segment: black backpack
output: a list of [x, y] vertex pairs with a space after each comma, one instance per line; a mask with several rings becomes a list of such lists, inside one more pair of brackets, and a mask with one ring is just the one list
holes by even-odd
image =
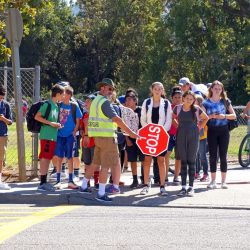
[[27, 128], [29, 132], [35, 133], [39, 133], [41, 128], [42, 123], [38, 121], [34, 118], [36, 114], [40, 108], [44, 103], [48, 103], [48, 104], [44, 117], [47, 120], [49, 116], [51, 109], [51, 105], [48, 100], [44, 101], [40, 101], [33, 104], [31, 106], [29, 110], [26, 115]]

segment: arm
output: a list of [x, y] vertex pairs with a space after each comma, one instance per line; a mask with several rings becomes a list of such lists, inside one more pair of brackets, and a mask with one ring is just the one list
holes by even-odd
[[244, 118], [248, 118], [249, 120], [250, 116], [247, 115], [248, 111], [250, 108], [250, 101], [249, 101], [244, 109], [242, 114], [240, 115]]
[[171, 127], [172, 123], [172, 115], [173, 113], [170, 102], [168, 100], [168, 106], [166, 116], [166, 120], [164, 126], [164, 128], [167, 130], [165, 131], [169, 131]]
[[35, 116], [35, 120], [36, 120], [44, 124], [51, 126], [55, 128], [60, 128], [62, 127], [60, 123], [55, 122], [51, 122], [51, 121], [47, 120], [41, 116], [43, 115], [42, 114], [39, 110]]
[[209, 118], [207, 114], [205, 113], [203, 109], [201, 109], [202, 112], [199, 116], [199, 117], [201, 121], [201, 123], [200, 121], [198, 126], [199, 128], [200, 129], [205, 127], [207, 122], [208, 122]]
[[76, 124], [74, 130], [73, 131], [73, 135], [76, 136], [76, 134], [79, 129], [80, 120], [78, 117], [76, 120]]
[[112, 118], [112, 121], [116, 123], [118, 126], [119, 127], [132, 138], [137, 139], [140, 137], [135, 133], [124, 123], [120, 117], [116, 116]]
[[11, 125], [12, 123], [12, 116], [10, 107], [8, 103], [6, 103], [5, 105], [6, 111], [6, 113], [5, 117], [2, 113], [0, 116], [0, 121], [4, 122], [6, 125]]
[[147, 125], [147, 121], [146, 106], [146, 101], [145, 99], [142, 105], [141, 114], [141, 115], [140, 119], [142, 127], [146, 126]]

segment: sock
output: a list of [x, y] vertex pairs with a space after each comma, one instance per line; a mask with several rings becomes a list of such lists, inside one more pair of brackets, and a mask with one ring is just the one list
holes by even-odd
[[45, 175], [41, 175], [40, 178], [40, 185], [45, 184], [43, 183], [47, 183], [47, 174]]
[[79, 175], [80, 169], [78, 168], [76, 169], [74, 169], [74, 175], [75, 177], [79, 177]]
[[99, 180], [99, 171], [94, 171], [94, 183], [97, 184], [98, 184]]
[[86, 189], [89, 181], [89, 179], [87, 179], [84, 177], [83, 176], [82, 187], [81, 185], [82, 189]]
[[133, 181], [138, 182], [137, 175], [133, 175]]
[[69, 173], [69, 181], [67, 182], [73, 182], [73, 173]]
[[62, 167], [61, 172], [65, 173], [66, 172], [66, 168], [65, 163], [62, 163]]
[[119, 189], [119, 185], [117, 185], [113, 184], [113, 186], [117, 189]]
[[61, 172], [57, 173], [57, 182], [60, 182], [61, 180], [61, 173], [59, 173]]
[[190, 185], [189, 188], [193, 189], [192, 185], [191, 187]]
[[183, 185], [182, 188], [186, 189], [186, 186]]
[[98, 195], [101, 196], [105, 195], [105, 188], [106, 184], [104, 183], [99, 183], [99, 186]]
[[165, 186], [161, 185], [160, 188], [165, 188]]

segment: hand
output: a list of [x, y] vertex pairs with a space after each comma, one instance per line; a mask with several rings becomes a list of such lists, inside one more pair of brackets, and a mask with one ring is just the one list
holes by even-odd
[[50, 126], [54, 127], [55, 128], [60, 129], [64, 127], [59, 123], [55, 122], [54, 122], [50, 122]]
[[136, 139], [140, 139], [140, 136], [133, 132], [130, 134], [130, 137]]
[[84, 136], [83, 139], [83, 146], [86, 147], [89, 145], [89, 137], [88, 136]]
[[4, 115], [2, 114], [0, 114], [0, 120], [3, 121], [4, 117]]
[[208, 115], [209, 119], [216, 119], [216, 114], [210, 114], [212, 115]]
[[216, 119], [226, 119], [225, 114], [217, 114], [216, 117]]

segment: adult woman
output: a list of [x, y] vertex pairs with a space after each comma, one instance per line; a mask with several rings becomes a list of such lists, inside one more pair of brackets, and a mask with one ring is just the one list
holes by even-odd
[[[199, 142], [199, 130], [203, 128], [207, 124], [208, 118], [204, 111], [194, 104], [196, 99], [195, 94], [191, 91], [186, 91], [183, 95], [183, 104], [176, 106], [173, 111], [174, 117], [178, 119], [178, 128], [176, 138], [176, 149], [178, 158], [181, 160], [181, 176], [182, 188], [178, 194], [178, 196], [183, 196], [187, 194], [189, 196], [193, 196], [194, 193], [193, 186], [195, 174], [195, 163]], [[186, 189], [187, 171], [189, 175], [189, 187]]]
[[[163, 125], [167, 131], [170, 129], [172, 120], [172, 110], [171, 105], [169, 101], [163, 98], [165, 93], [164, 88], [162, 83], [158, 82], [154, 82], [151, 86], [150, 91], [151, 89], [151, 98], [144, 100], [142, 107], [141, 118], [141, 123], [142, 127], [143, 127], [150, 123], [159, 124]], [[158, 156], [157, 160], [159, 168], [160, 178], [160, 194], [165, 196], [167, 193], [165, 189], [165, 178], [166, 174], [165, 163], [165, 156], [166, 152], [164, 152]], [[152, 156], [146, 155], [143, 166], [144, 166], [144, 186], [140, 194], [146, 194], [149, 192], [150, 184], [149, 177], [150, 167], [152, 159]]]
[[209, 157], [210, 161], [211, 181], [207, 188], [213, 189], [216, 188], [216, 174], [217, 162], [218, 148], [219, 152], [221, 175], [221, 188], [225, 189], [229, 187], [226, 184], [227, 162], [227, 153], [229, 142], [229, 137], [228, 120], [235, 120], [236, 116], [233, 108], [227, 96], [222, 83], [217, 80], [214, 81], [209, 89], [209, 94], [207, 100], [203, 102], [203, 105], [209, 118], [208, 127], [208, 137]]

